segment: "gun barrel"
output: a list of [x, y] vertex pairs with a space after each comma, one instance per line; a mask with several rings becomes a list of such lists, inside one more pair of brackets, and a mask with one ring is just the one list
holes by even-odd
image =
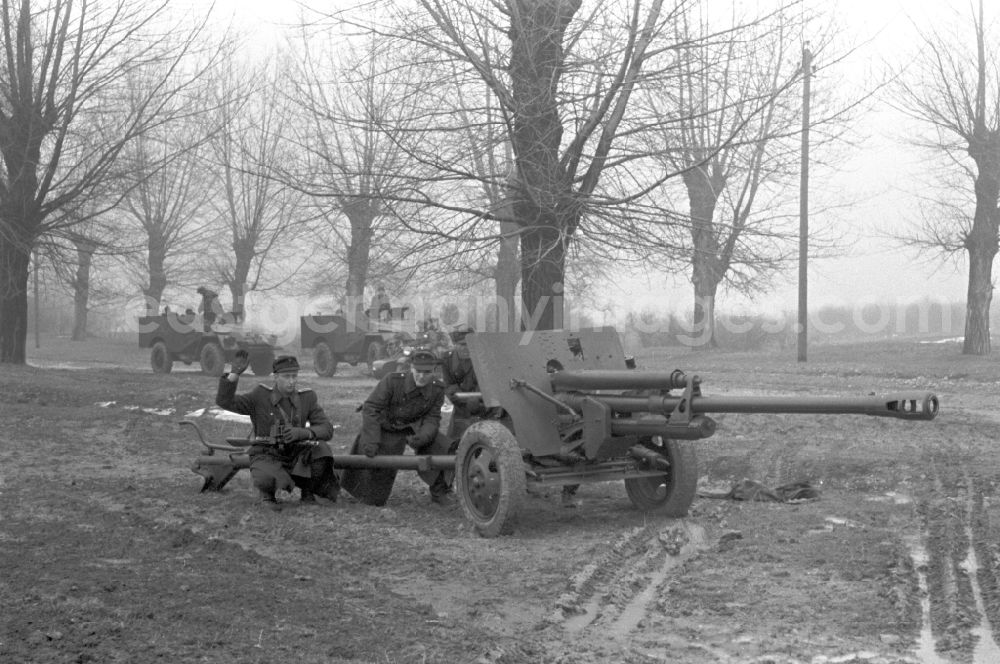
[[630, 370], [569, 370], [554, 372], [550, 377], [552, 388], [557, 391], [586, 390], [662, 390], [681, 389], [686, 386], [686, 376], [682, 371], [676, 370], [672, 372], [649, 372]]
[[904, 392], [860, 397], [799, 397], [777, 396], [742, 397], [738, 396], [692, 396], [689, 404], [683, 404], [684, 397], [667, 395], [633, 396], [574, 393], [558, 394], [559, 400], [576, 409], [580, 408], [585, 398], [597, 399], [619, 413], [651, 412], [669, 415], [677, 409], [688, 409], [692, 414], [713, 413], [815, 414], [856, 414], [914, 420], [931, 420], [936, 417], [939, 405], [937, 396], [929, 392]]
[[692, 410], [696, 412], [739, 413], [841, 414], [860, 414], [901, 419], [932, 420], [937, 416], [939, 405], [937, 395], [927, 392], [904, 392], [858, 397], [692, 397]]

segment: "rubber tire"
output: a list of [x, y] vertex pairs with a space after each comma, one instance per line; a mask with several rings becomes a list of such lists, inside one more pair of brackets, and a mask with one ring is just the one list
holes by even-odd
[[320, 376], [327, 377], [335, 375], [337, 370], [338, 359], [333, 353], [327, 342], [320, 341], [315, 346], [313, 352], [313, 360], [315, 372]]
[[249, 358], [252, 371], [257, 376], [266, 376], [271, 374], [275, 357], [273, 352], [263, 353], [252, 353]]
[[634, 506], [641, 510], [678, 518], [686, 515], [696, 495], [698, 476], [698, 467], [696, 450], [692, 442], [656, 438], [642, 440], [644, 445], [666, 457], [670, 464], [670, 469], [662, 477], [648, 477], [624, 479], [626, 491]]
[[526, 497], [526, 475], [520, 447], [511, 431], [497, 420], [483, 420], [473, 424], [464, 432], [456, 452], [455, 481], [455, 492], [465, 515], [480, 536], [490, 538], [509, 533], [513, 531], [517, 515]]
[[207, 375], [213, 375], [218, 376], [222, 374], [225, 362], [225, 356], [222, 348], [217, 342], [208, 342], [202, 348], [199, 355], [199, 359], [202, 372]]
[[171, 372], [173, 364], [173, 359], [165, 343], [161, 341], [157, 341], [151, 348], [150, 359], [152, 369], [154, 373], [166, 374]]
[[375, 361], [386, 357], [384, 344], [382, 342], [374, 341], [368, 345], [366, 352], [367, 364], [369, 372], [374, 372], [374, 363]]

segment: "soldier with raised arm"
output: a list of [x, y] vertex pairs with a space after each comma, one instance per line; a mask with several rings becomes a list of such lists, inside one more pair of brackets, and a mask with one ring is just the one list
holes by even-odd
[[265, 505], [274, 510], [281, 510], [275, 494], [280, 490], [290, 491], [296, 486], [300, 488], [302, 504], [315, 504], [317, 494], [335, 503], [339, 492], [339, 481], [333, 469], [332, 453], [326, 441], [332, 438], [333, 426], [318, 403], [317, 395], [311, 389], [296, 389], [299, 366], [296, 357], [288, 355], [277, 357], [272, 364], [273, 385], [259, 384], [247, 393], [236, 394], [239, 377], [248, 368], [249, 360], [247, 352], [241, 349], [236, 354], [231, 370], [220, 377], [216, 400], [218, 406], [229, 411], [250, 416], [257, 442], [249, 447], [251, 477]]

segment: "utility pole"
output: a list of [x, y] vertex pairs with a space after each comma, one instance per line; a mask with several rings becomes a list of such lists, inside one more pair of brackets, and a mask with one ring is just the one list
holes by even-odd
[[800, 180], [800, 209], [798, 295], [798, 361], [804, 363], [807, 359], [808, 297], [807, 267], [808, 263], [808, 177], [809, 155], [810, 97], [810, 85], [812, 70], [812, 56], [807, 43], [803, 46], [802, 65], [804, 78]]

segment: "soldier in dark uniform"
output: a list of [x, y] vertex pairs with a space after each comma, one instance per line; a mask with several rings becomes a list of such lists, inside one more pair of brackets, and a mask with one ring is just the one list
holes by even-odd
[[450, 337], [454, 347], [442, 356], [442, 379], [445, 385], [445, 395], [452, 401], [454, 408], [451, 422], [448, 431], [448, 438], [457, 441], [472, 423], [486, 414], [482, 400], [477, 398], [469, 399], [460, 399], [454, 396], [458, 393], [479, 391], [479, 385], [470, 356], [466, 336], [475, 332], [472, 328], [451, 332]]
[[265, 503], [272, 509], [280, 510], [275, 493], [280, 490], [291, 491], [295, 485], [301, 489], [301, 503], [316, 504], [316, 494], [335, 502], [339, 492], [339, 483], [333, 468], [332, 452], [326, 442], [332, 438], [333, 427], [317, 400], [316, 393], [308, 389], [295, 389], [299, 367], [296, 357], [285, 355], [275, 359], [272, 366], [274, 386], [259, 384], [249, 392], [236, 395], [238, 378], [247, 368], [249, 361], [246, 351], [241, 350], [236, 353], [231, 372], [220, 377], [216, 401], [217, 406], [229, 411], [250, 416], [257, 442], [249, 448], [251, 476]]
[[198, 312], [203, 314], [203, 328], [205, 332], [209, 332], [216, 319], [224, 313], [217, 293], [201, 285], [196, 292], [201, 295], [202, 299], [198, 307]]
[[371, 303], [370, 312], [379, 320], [388, 320], [391, 316], [391, 302], [387, 294], [383, 285], [379, 285], [376, 294], [373, 298]]
[[[382, 378], [364, 403], [362, 410], [362, 428], [350, 453], [374, 457], [378, 455], [402, 455], [408, 445], [418, 454], [444, 455], [449, 453], [450, 441], [438, 432], [444, 396], [444, 385], [435, 378], [436, 357], [430, 352], [420, 350], [411, 355], [409, 371], [391, 373]], [[391, 493], [397, 471], [393, 469], [348, 469], [344, 471], [341, 480], [344, 488], [365, 504], [383, 506]], [[433, 469], [429, 471], [418, 471], [421, 478], [429, 485], [432, 502], [448, 506], [456, 503], [451, 487], [454, 471]]]

